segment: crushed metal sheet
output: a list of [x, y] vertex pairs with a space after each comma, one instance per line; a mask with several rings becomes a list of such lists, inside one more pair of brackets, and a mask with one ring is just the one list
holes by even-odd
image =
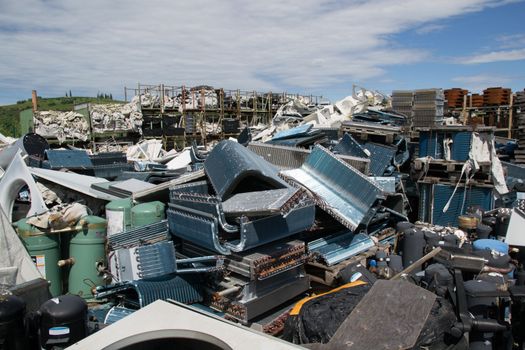
[[200, 169], [193, 172], [187, 173], [178, 177], [178, 178], [156, 185], [152, 188], [140, 191], [133, 193], [133, 200], [148, 201], [156, 200], [163, 197], [169, 198], [169, 189], [170, 187], [195, 181], [204, 178], [205, 174], [204, 169]]
[[28, 168], [32, 174], [38, 177], [59, 185], [76, 191], [95, 198], [109, 201], [120, 198], [113, 195], [96, 190], [91, 187], [94, 184], [108, 183], [106, 179], [77, 174], [68, 172], [64, 172], [46, 169], [32, 168]]
[[321, 146], [316, 146], [304, 164], [298, 169], [283, 171], [279, 174], [286, 180], [304, 187], [313, 193], [317, 204], [349, 229], [354, 230], [361, 222], [377, 199], [382, 197], [382, 189], [351, 166], [343, 162], [330, 152]]
[[290, 186], [278, 177], [278, 169], [257, 155], [236, 142], [228, 140], [224, 140], [217, 144], [210, 153], [204, 163], [204, 167], [210, 181], [216, 192], [218, 197], [224, 200], [236, 193], [272, 189], [286, 188]]

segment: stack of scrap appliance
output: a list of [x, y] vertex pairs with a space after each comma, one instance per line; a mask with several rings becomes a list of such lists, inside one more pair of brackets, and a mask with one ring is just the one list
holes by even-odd
[[516, 136], [518, 140], [518, 150], [514, 150], [515, 158], [515, 162], [519, 164], [525, 164], [525, 91], [521, 91], [516, 93], [514, 103], [513, 103], [516, 108], [516, 115], [518, 131]]
[[413, 118], [413, 127], [429, 127], [442, 124], [444, 112], [444, 94], [442, 89], [423, 89], [414, 91]]
[[172, 187], [170, 191], [170, 201], [167, 213], [171, 233], [181, 244], [181, 253], [191, 257], [214, 254], [226, 255], [225, 265], [226, 271], [223, 277], [216, 280], [211, 287], [210, 306], [242, 322], [247, 322], [308, 290], [310, 285], [304, 270], [306, 251], [304, 242], [293, 240], [292, 236], [313, 226], [315, 215], [315, 205], [302, 189], [292, 187], [279, 177], [277, 168], [243, 146], [233, 141], [221, 141], [210, 153], [204, 162], [205, 180]]
[[[458, 226], [458, 217], [464, 214], [469, 207], [476, 207], [484, 211], [494, 209], [495, 185], [498, 173], [494, 171], [495, 163], [499, 164], [493, 145], [494, 134], [494, 127], [479, 127], [475, 129], [468, 126], [444, 126], [431, 128], [419, 128], [419, 158], [415, 159], [413, 165], [417, 172], [416, 177], [419, 190], [419, 220], [438, 225], [445, 225]], [[502, 192], [506, 189], [495, 188]]]

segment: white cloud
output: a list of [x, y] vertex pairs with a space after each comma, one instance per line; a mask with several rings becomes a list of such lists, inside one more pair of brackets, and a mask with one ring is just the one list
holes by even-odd
[[101, 0], [56, 2], [32, 0], [0, 1], [0, 91], [25, 88], [28, 96], [33, 87], [43, 95], [62, 94], [70, 89], [76, 94], [95, 94], [98, 90], [119, 93], [124, 85], [133, 86], [137, 83], [206, 84], [230, 88], [280, 91], [286, 88], [298, 91], [328, 87], [332, 85], [384, 76], [389, 65], [417, 63], [429, 56], [424, 50], [405, 48], [391, 41], [391, 35], [441, 20], [501, 4], [498, 0], [421, 1], [417, 0], [352, 0], [346, 1], [320, 0], [215, 1], [211, 0], [177, 1]]
[[473, 64], [490, 63], [497, 62], [510, 61], [525, 60], [525, 49], [517, 49], [513, 50], [508, 50], [494, 51], [480, 54], [468, 57], [458, 59], [458, 62], [464, 64]]
[[460, 76], [450, 79], [454, 82], [458, 83], [458, 86], [465, 88], [473, 92], [481, 92], [488, 87], [495, 86], [502, 86], [502, 84], [509, 84], [514, 80], [506, 76], [496, 75], [478, 74], [480, 75], [464, 76]]
[[428, 34], [430, 33], [437, 32], [442, 30], [447, 27], [446, 26], [441, 24], [428, 24], [416, 29], [416, 33], [422, 35]]
[[519, 34], [503, 35], [498, 37], [497, 40], [499, 43], [499, 47], [502, 49], [510, 49], [521, 48], [525, 47], [525, 33], [517, 33]]

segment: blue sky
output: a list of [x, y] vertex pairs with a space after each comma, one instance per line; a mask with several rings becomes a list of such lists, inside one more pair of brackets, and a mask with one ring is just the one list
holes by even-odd
[[525, 2], [512, 0], [456, 0], [452, 1], [390, 0], [314, 0], [217, 1], [211, 0], [177, 1], [168, 0], [144, 1], [98, 0], [84, 1], [0, 0], [0, 104], [6, 104], [29, 98], [32, 88], [44, 97], [63, 96], [69, 89], [76, 95], [96, 95], [99, 90], [122, 98], [124, 86], [136, 86], [137, 82], [149, 84], [194, 85], [206, 84], [224, 88], [325, 95], [333, 100], [349, 95], [353, 84], [389, 93], [394, 89], [410, 89], [432, 87], [462, 87], [477, 92], [488, 86], [503, 86], [518, 90], [525, 88], [525, 29], [523, 18]]

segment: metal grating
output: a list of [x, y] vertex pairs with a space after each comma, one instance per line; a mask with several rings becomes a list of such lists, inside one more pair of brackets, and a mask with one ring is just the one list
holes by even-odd
[[127, 248], [143, 244], [156, 242], [169, 239], [169, 235], [167, 223], [167, 219], [162, 221], [152, 224], [139, 227], [123, 232], [108, 236], [108, 245], [111, 250], [115, 250], [121, 248]]
[[199, 303], [203, 301], [203, 294], [202, 290], [203, 282], [199, 275], [185, 275], [183, 276], [171, 275], [160, 279], [152, 280], [140, 280], [118, 283], [108, 286], [97, 286], [95, 295], [96, 299], [102, 299], [119, 295], [124, 296], [126, 301], [136, 305], [141, 308], [157, 300], [163, 300], [172, 299], [187, 304]]
[[106, 315], [106, 316], [104, 320], [104, 324], [108, 324], [106, 325], [112, 324], [122, 319], [136, 311], [137, 310], [127, 308], [122, 306], [113, 306], [109, 311]]
[[280, 172], [286, 180], [303, 186], [314, 194], [318, 205], [351, 230], [355, 229], [365, 217], [371, 207], [382, 193], [379, 187], [354, 168], [338, 159], [331, 152], [320, 146], [316, 146], [301, 168]]
[[494, 191], [492, 187], [479, 187], [469, 186], [465, 188], [464, 185], [460, 186], [453, 197], [447, 211], [443, 214], [443, 210], [453, 193], [455, 185], [451, 184], [426, 184], [418, 183], [420, 187], [420, 220], [429, 222], [436, 225], [448, 226], [447, 225], [458, 227], [458, 216], [463, 215], [470, 206], [478, 206], [485, 211], [494, 209]]

